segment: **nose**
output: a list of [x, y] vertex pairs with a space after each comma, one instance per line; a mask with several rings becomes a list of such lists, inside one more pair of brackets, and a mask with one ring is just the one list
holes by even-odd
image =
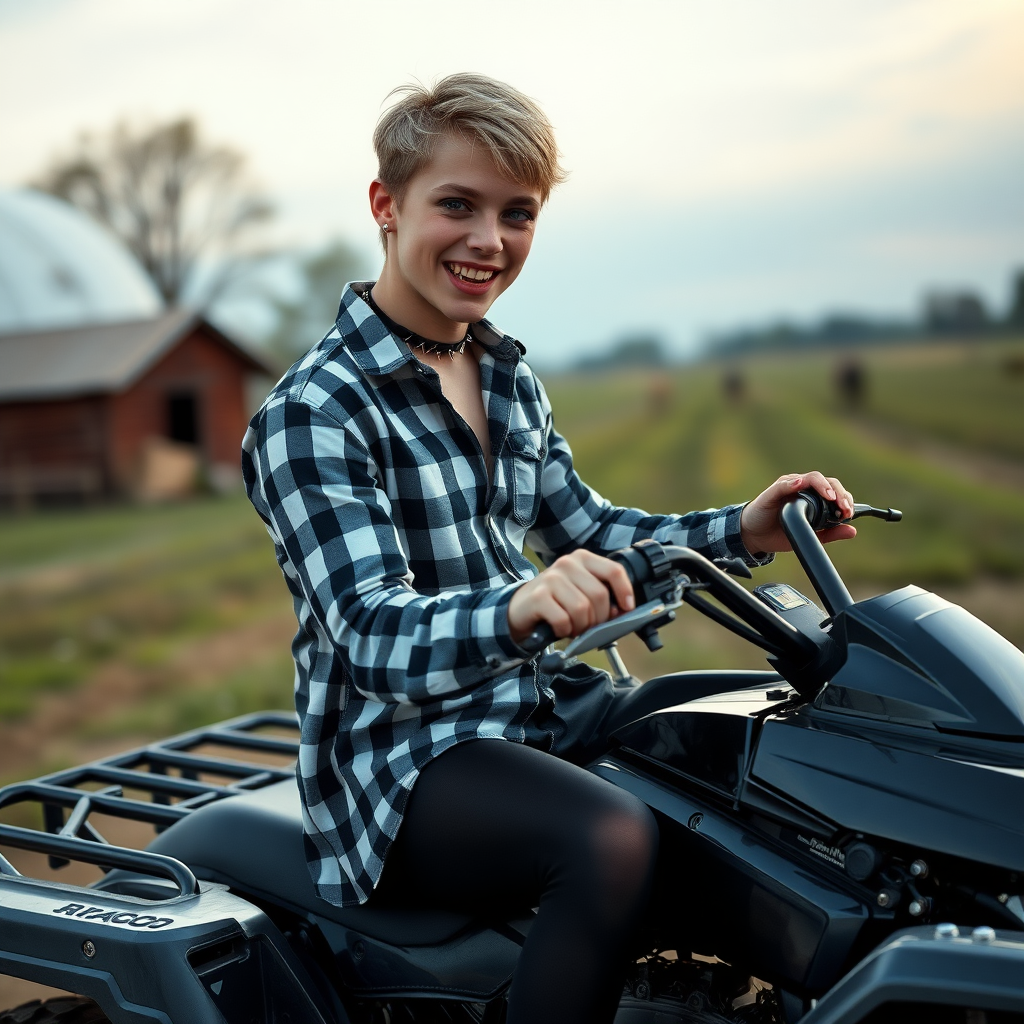
[[480, 216], [473, 219], [467, 240], [467, 246], [483, 255], [492, 255], [501, 251], [503, 246], [500, 228], [500, 223], [497, 218]]

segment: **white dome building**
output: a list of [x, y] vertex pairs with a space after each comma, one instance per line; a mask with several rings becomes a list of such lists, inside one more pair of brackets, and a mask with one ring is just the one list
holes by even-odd
[[26, 189], [0, 192], [0, 334], [7, 334], [156, 317], [164, 308], [159, 294], [141, 267], [120, 241], [85, 214], [65, 202], [36, 191]]

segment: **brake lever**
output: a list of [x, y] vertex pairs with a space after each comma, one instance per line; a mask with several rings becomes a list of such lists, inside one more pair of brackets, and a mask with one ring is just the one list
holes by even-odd
[[731, 575], [748, 579], [753, 579], [753, 575], [747, 565], [742, 559], [734, 557], [720, 557], [712, 559], [712, 564], [723, 571]]
[[873, 517], [889, 522], [898, 522], [902, 520], [903, 512], [893, 508], [884, 509], [861, 503], [854, 503], [853, 514], [845, 518], [841, 516], [837, 503], [826, 499], [812, 489], [800, 491], [797, 497], [804, 498], [812, 508], [812, 514], [807, 518], [815, 532], [825, 529], [847, 524], [860, 517]]
[[670, 600], [655, 599], [585, 631], [569, 643], [564, 650], [558, 650], [544, 656], [540, 663], [541, 670], [549, 673], [559, 671], [569, 659], [592, 650], [602, 648], [638, 630], [664, 616], [674, 617], [674, 611], [682, 605], [682, 584], [671, 596]]
[[877, 508], [867, 504], [854, 503], [854, 512], [851, 518], [854, 519], [864, 516], [878, 518], [884, 521], [891, 522], [898, 522], [902, 520], [903, 514], [901, 510], [890, 508], [885, 509]]

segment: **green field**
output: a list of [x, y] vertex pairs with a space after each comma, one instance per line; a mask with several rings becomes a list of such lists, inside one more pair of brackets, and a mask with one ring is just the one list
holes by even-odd
[[[869, 392], [862, 407], [852, 413], [837, 399], [833, 385], [836, 356], [781, 356], [752, 360], [739, 366], [747, 388], [741, 401], [727, 402], [722, 398], [723, 365], [703, 365], [674, 373], [670, 400], [651, 401], [656, 386], [649, 374], [633, 374], [592, 384], [586, 377], [559, 381], [549, 388], [560, 430], [571, 439], [580, 474], [615, 503], [633, 502], [654, 511], [714, 506], [751, 497], [779, 473], [817, 468], [840, 477], [861, 501], [902, 508], [908, 517], [901, 527], [869, 522], [856, 543], [833, 550], [843, 572], [854, 580], [897, 583], [910, 577], [924, 585], [967, 581], [981, 574], [1019, 577], [1024, 571], [1024, 488], [977, 478], [951, 459], [923, 459], [907, 436], [935, 438], [955, 447], [959, 464], [983, 453], [1024, 469], [1024, 378], [1003, 372], [1007, 352], [1024, 346], [991, 346], [977, 359], [968, 347], [947, 345], [938, 354], [929, 349], [868, 350], [860, 357], [865, 366]], [[921, 424], [907, 411], [921, 411]]]
[[[571, 440], [580, 474], [608, 498], [654, 511], [682, 511], [744, 500], [783, 472], [820, 468], [841, 477], [859, 500], [903, 508], [907, 518], [898, 526], [867, 520], [857, 540], [831, 549], [856, 595], [865, 595], [913, 582], [952, 596], [1024, 646], [1024, 373], [1024, 341], [865, 348], [856, 354], [866, 372], [867, 392], [862, 406], [849, 410], [835, 395], [836, 354], [764, 357], [723, 365], [709, 363], [659, 374], [640, 373], [552, 378], [548, 383], [559, 429]], [[242, 497], [149, 508], [99, 508], [0, 519], [0, 778], [75, 758], [83, 745], [112, 744], [291, 701], [290, 604], [264, 527]], [[628, 662], [641, 677], [682, 667], [763, 664], [758, 654], [690, 611], [663, 634], [668, 648], [656, 657], [625, 644]], [[794, 558], [786, 554], [758, 576], [802, 582]], [[721, 382], [728, 368], [740, 373], [746, 386], [741, 400], [726, 400]], [[37, 736], [26, 751], [12, 741], [23, 735]]]

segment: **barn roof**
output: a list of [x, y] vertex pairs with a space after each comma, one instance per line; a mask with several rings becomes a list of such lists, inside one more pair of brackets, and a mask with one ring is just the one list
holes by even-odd
[[162, 356], [194, 329], [200, 328], [230, 350], [254, 372], [275, 375], [275, 370], [257, 356], [245, 350], [207, 321], [196, 310], [175, 309], [155, 318], [83, 326], [59, 330], [0, 335], [0, 402], [71, 397], [88, 394], [120, 392], [132, 384]]

